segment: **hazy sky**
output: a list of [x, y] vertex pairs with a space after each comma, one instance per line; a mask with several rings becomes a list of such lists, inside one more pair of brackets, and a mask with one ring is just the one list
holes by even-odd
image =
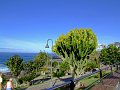
[[[0, 51], [8, 51], [33, 52], [37, 52], [40, 50], [45, 50], [50, 51], [50, 49], [46, 49], [44, 48], [47, 40], [49, 38], [53, 39], [54, 42], [62, 33], [66, 34], [68, 32], [72, 29], [77, 28], [92, 28], [92, 29], [97, 36], [99, 45], [104, 43], [107, 44], [112, 43], [116, 41], [120, 41], [120, 36], [119, 38], [120, 32], [120, 0], [0, 0]], [[51, 45], [51, 42], [48, 43]]]

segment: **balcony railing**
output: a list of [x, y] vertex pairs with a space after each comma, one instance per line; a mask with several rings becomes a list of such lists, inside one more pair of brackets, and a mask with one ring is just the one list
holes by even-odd
[[[86, 88], [84, 89], [86, 90], [90, 88], [94, 85], [96, 84], [94, 83], [102, 82], [102, 79], [113, 73], [113, 68], [114, 67], [110, 66], [111, 67], [107, 66], [103, 68], [102, 68], [99, 70], [97, 70], [93, 72], [91, 72], [82, 76], [75, 79], [72, 79], [68, 81], [58, 85], [56, 85], [52, 87], [45, 89], [46, 90], [74, 90], [75, 83], [81, 80], [94, 74], [97, 74], [98, 73], [100, 77], [99, 80], [97, 80], [90, 85]], [[105, 70], [109, 70], [110, 72], [106, 74], [104, 74], [101, 72]], [[118, 65], [117, 68], [118, 70]]]

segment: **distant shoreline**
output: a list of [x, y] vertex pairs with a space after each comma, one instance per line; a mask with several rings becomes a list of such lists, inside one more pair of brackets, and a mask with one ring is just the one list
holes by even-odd
[[[23, 57], [23, 59], [25, 62], [34, 60], [34, 57], [39, 53], [27, 53], [23, 52], [25, 53], [17, 52], [0, 52], [0, 72], [8, 72], [9, 70], [5, 64], [4, 64], [6, 60], [7, 60], [12, 56], [16, 54], [20, 56], [22, 59]], [[48, 53], [49, 55], [56, 58], [57, 57], [56, 54], [52, 53]]]
[[1, 53], [33, 53], [38, 54], [40, 52], [0, 52]]
[[26, 62], [34, 59], [34, 57], [39, 53], [27, 53], [13, 52], [0, 52], [0, 72], [5, 73], [10, 72], [9, 69], [8, 67], [7, 69], [7, 67], [4, 63], [12, 56], [16, 54], [20, 56], [22, 58], [24, 58], [22, 59]]
[[6, 68], [8, 67], [4, 64], [0, 64], [0, 72], [5, 73], [10, 72], [9, 68]]

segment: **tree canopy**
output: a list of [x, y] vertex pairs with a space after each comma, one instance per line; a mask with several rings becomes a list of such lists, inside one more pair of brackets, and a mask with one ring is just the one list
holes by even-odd
[[114, 45], [111, 44], [109, 45], [105, 48], [102, 49], [100, 54], [100, 58], [99, 56], [101, 62], [104, 62], [102, 63], [110, 65], [120, 63], [120, 52], [119, 48], [118, 48]]
[[53, 52], [54, 52], [64, 60], [68, 62], [70, 67], [73, 74], [72, 76], [74, 77], [74, 75], [78, 75], [82, 72], [79, 71], [84, 69], [83, 68], [86, 64], [86, 60], [85, 60], [88, 55], [89, 55], [96, 49], [97, 45], [97, 40], [96, 36], [91, 29], [86, 29], [82, 28], [80, 29], [76, 29], [72, 30], [65, 35], [63, 34], [57, 39], [54, 46], [53, 47]]
[[10, 57], [5, 63], [10, 70], [10, 71], [13, 75], [17, 77], [19, 75], [23, 68], [23, 60], [19, 55], [15, 55], [11, 57]]
[[49, 61], [50, 58], [46, 52], [40, 51], [34, 58], [34, 62], [36, 69], [36, 71], [38, 71], [43, 67], [46, 65], [48, 65]]

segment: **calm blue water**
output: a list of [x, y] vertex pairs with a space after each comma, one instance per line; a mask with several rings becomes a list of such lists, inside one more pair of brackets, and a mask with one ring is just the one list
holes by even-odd
[[9, 68], [8, 70], [7, 66], [4, 65], [5, 61], [7, 60], [12, 56], [16, 54], [20, 56], [22, 59], [23, 57], [24, 62], [25, 61], [33, 60], [34, 58], [37, 54], [38, 53], [10, 53], [4, 52], [0, 52], [0, 72], [9, 72]]
[[[0, 52], [0, 72], [9, 72], [9, 70], [5, 64], [4, 66], [5, 61], [9, 59], [10, 57], [14, 55], [18, 55], [22, 58], [24, 58], [22, 59], [26, 62], [27, 61], [33, 60], [34, 58], [38, 53], [12, 53], [4, 52]], [[54, 58], [58, 57], [56, 55], [52, 53], [47, 53]]]

